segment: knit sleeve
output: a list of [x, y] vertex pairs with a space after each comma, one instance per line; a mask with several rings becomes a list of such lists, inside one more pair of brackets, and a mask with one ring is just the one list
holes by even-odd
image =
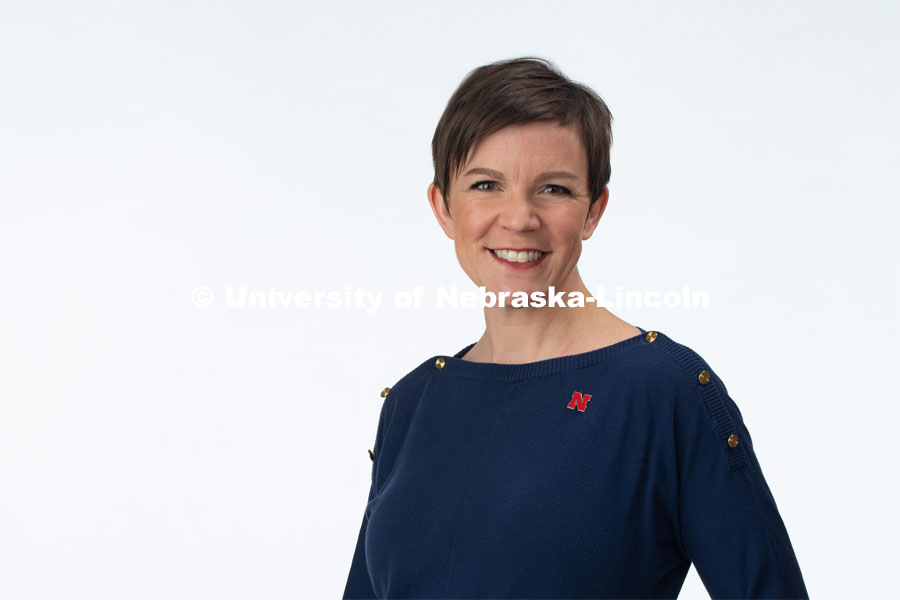
[[722, 383], [704, 362], [695, 373], [688, 374], [692, 382], [677, 400], [674, 413], [679, 506], [682, 550], [693, 563], [711, 598], [808, 598], [802, 575], [785, 526], [753, 449], [752, 440], [738, 408]]
[[[365, 548], [365, 539], [368, 521], [368, 512], [365, 510], [359, 532], [355, 550], [343, 595], [343, 600], [358, 599], [373, 599], [377, 598], [372, 586], [366, 561]], [[368, 502], [374, 497], [374, 480], [372, 481], [368, 497]]]
[[376, 599], [378, 595], [374, 592], [366, 559], [365, 542], [369, 515], [368, 504], [376, 494], [376, 481], [378, 462], [382, 444], [383, 431], [385, 426], [387, 401], [385, 401], [382, 406], [376, 433], [376, 437], [373, 449], [371, 479], [366, 508], [364, 512], [351, 564], [342, 599], [346, 600], [357, 599]]

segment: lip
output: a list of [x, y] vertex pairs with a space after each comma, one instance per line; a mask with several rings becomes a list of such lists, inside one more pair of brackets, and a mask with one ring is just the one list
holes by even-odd
[[519, 248], [502, 247], [492, 249], [495, 250], [524, 251], [535, 251], [542, 252], [542, 256], [537, 261], [521, 263], [513, 263], [500, 258], [494, 254], [491, 248], [486, 248], [486, 250], [495, 261], [507, 268], [515, 270], [528, 270], [536, 267], [542, 263], [551, 252], [541, 250], [534, 248]]
[[517, 251], [515, 252], [524, 251], [533, 251], [545, 253], [547, 252], [543, 250], [538, 248], [527, 248], [505, 247], [498, 247], [494, 248], [487, 248], [490, 250], [498, 250]]

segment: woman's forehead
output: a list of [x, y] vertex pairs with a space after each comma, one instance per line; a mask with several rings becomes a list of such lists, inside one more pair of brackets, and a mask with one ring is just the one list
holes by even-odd
[[459, 176], [470, 174], [497, 175], [509, 170], [538, 171], [558, 171], [574, 173], [578, 177], [586, 176], [587, 168], [587, 159], [581, 139], [576, 128], [572, 126], [562, 126], [542, 122], [508, 126], [485, 137], [473, 146], [466, 161], [460, 167]]

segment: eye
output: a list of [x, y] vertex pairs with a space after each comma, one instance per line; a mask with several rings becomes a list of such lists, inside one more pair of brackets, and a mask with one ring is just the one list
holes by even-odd
[[486, 185], [484, 184], [490, 185], [494, 185], [495, 182], [485, 180], [487, 181], [481, 181], [474, 184], [470, 187], [470, 189], [483, 191], [490, 191], [490, 189], [481, 188], [478, 186]]
[[548, 184], [545, 188], [556, 188], [561, 191], [551, 195], [571, 195], [571, 191], [566, 187], [554, 184]]

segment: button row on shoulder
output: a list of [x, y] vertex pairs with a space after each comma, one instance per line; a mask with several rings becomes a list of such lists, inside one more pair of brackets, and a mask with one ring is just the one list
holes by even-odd
[[[706, 370], [702, 370], [698, 376], [698, 380], [701, 385], [707, 385], [711, 380], [711, 374]], [[739, 444], [739, 439], [736, 434], [732, 434], [727, 438], [727, 442], [730, 448], [736, 448]]]

